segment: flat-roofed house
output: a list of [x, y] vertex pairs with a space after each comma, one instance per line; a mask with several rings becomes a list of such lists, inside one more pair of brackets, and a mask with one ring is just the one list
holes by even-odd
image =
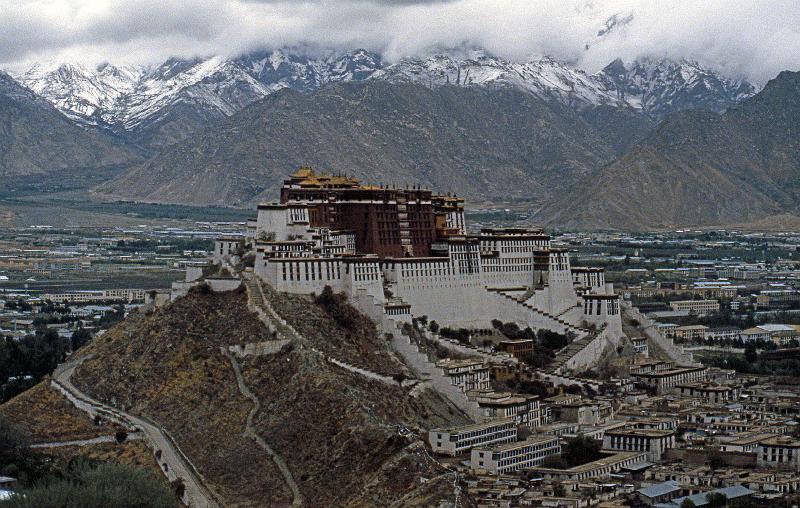
[[656, 484], [644, 486], [637, 490], [635, 495], [638, 501], [643, 505], [650, 506], [668, 502], [678, 497], [682, 494], [683, 490], [680, 484], [672, 479], [664, 482]]
[[517, 440], [517, 425], [512, 418], [504, 419], [451, 428], [429, 430], [429, 442], [434, 453], [455, 456], [465, 452], [476, 446], [485, 446], [513, 442]]
[[800, 439], [793, 438], [788, 436], [780, 435], [764, 440], [760, 442], [756, 451], [757, 455], [757, 465], [764, 467], [773, 467], [800, 470]]
[[470, 468], [476, 473], [485, 472], [492, 474], [503, 474], [533, 467], [540, 464], [547, 456], [559, 454], [561, 450], [558, 437], [545, 435], [534, 435], [523, 441], [502, 444], [485, 447], [474, 447], [471, 452]]
[[606, 431], [603, 440], [603, 448], [608, 450], [621, 451], [635, 451], [647, 453], [648, 460], [655, 462], [660, 460], [666, 450], [675, 446], [675, 432], [671, 430], [631, 428]]

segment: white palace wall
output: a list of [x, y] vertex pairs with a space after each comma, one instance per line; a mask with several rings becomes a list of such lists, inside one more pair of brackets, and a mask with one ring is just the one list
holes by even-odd
[[[515, 231], [501, 234], [488, 233], [479, 237], [450, 237], [446, 243], [436, 245], [436, 250], [447, 249], [446, 255], [421, 258], [379, 258], [367, 255], [335, 256], [314, 254], [308, 245], [308, 234], [321, 234], [308, 229], [308, 216], [305, 208], [283, 205], [263, 205], [258, 210], [258, 232], [274, 233], [274, 240], [256, 245], [255, 273], [279, 291], [303, 294], [320, 293], [326, 285], [355, 299], [367, 295], [382, 306], [386, 301], [386, 292], [392, 299], [391, 314], [426, 316], [444, 326], [470, 328], [489, 328], [494, 318], [537, 329], [544, 328], [563, 333], [571, 332], [583, 337], [587, 332], [580, 328], [585, 320], [599, 327], [608, 320], [606, 314], [586, 316], [582, 299], [576, 294], [575, 286], [590, 287], [592, 292], [598, 292], [605, 282], [601, 271], [596, 269], [578, 269], [571, 271], [568, 252], [549, 248], [548, 236]], [[536, 258], [540, 270], [539, 287], [533, 290]], [[525, 304], [515, 300], [522, 295], [530, 295]], [[613, 330], [620, 328], [611, 322]]]
[[564, 251], [552, 251], [550, 255], [548, 292], [549, 307], [545, 309], [551, 314], [557, 316], [569, 309], [571, 307], [575, 306], [577, 299], [572, 278], [568, 253]]
[[328, 285], [335, 292], [343, 292], [352, 296], [359, 290], [365, 291], [379, 301], [384, 301], [382, 276], [378, 259], [352, 260], [347, 258], [311, 258], [295, 257], [266, 259], [257, 255], [255, 263], [255, 273], [279, 291], [297, 294], [318, 294]]

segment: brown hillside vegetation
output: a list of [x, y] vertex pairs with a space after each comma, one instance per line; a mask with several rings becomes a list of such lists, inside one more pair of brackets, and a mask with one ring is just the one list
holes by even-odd
[[308, 340], [314, 348], [341, 361], [385, 375], [391, 376], [406, 371], [404, 364], [387, 348], [385, 339], [377, 333], [375, 324], [347, 303], [345, 294], [332, 294], [328, 296], [326, 292], [317, 297], [276, 292], [267, 285], [262, 284], [265, 294], [278, 314], [292, 323], [296, 330]]
[[62, 395], [50, 386], [48, 378], [32, 388], [18, 395], [0, 406], [0, 414], [12, 422], [25, 433], [26, 438], [31, 444], [89, 439], [104, 435], [113, 435], [117, 429], [111, 425], [95, 425], [86, 413], [76, 408]]
[[[5, 418], [21, 431], [26, 441], [31, 444], [85, 440], [103, 436], [113, 436], [119, 428], [105, 421], [97, 424], [84, 412], [76, 408], [62, 394], [51, 387], [48, 378], [39, 384], [8, 401], [0, 406], [0, 416]], [[63, 468], [74, 459], [85, 459], [104, 462], [111, 462], [148, 468], [159, 478], [163, 478], [152, 452], [143, 440], [128, 440], [122, 443], [108, 442], [75, 446], [62, 446], [32, 449], [31, 453], [44, 459], [57, 470]]]
[[[90, 356], [72, 377], [75, 384], [92, 396], [152, 419], [167, 428], [213, 489], [234, 506], [287, 506], [293, 498], [281, 474], [267, 454], [243, 433], [252, 402], [240, 394], [230, 360], [221, 352], [219, 347], [268, 340], [272, 338], [255, 314], [248, 312], [246, 292], [210, 293], [194, 291], [161, 310], [127, 319], [85, 349]], [[308, 506], [385, 506], [398, 499], [399, 505], [438, 504], [438, 500], [452, 498], [452, 478], [419, 447], [419, 440], [408, 436], [408, 430], [464, 421], [460, 416], [435, 394], [423, 389], [419, 397], [410, 397], [410, 389], [374, 381], [331, 364], [310, 348], [296, 345], [279, 354], [239, 360], [246, 383], [259, 399], [262, 408], [253, 421], [259, 435], [285, 460]], [[305, 317], [338, 342], [337, 352], [372, 344], [380, 353], [361, 365], [402, 372], [403, 367], [388, 352], [385, 342], [366, 326], [345, 330], [332, 318], [325, 319], [325, 310], [308, 301], [311, 315]], [[288, 319], [298, 330], [306, 330], [308, 325], [302, 318]], [[352, 356], [341, 361], [355, 362]]]

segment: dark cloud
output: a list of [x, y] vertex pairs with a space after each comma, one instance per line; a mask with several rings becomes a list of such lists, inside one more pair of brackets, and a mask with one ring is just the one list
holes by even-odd
[[618, 56], [629, 61], [641, 56], [687, 57], [762, 82], [784, 69], [800, 69], [800, 3], [792, 0], [705, 0], [701, 2], [655, 2], [648, 0], [172, 0], [15, 0], [0, 2], [0, 62], [7, 66], [34, 60], [72, 60], [153, 63], [171, 56], [227, 55], [255, 49], [299, 45], [345, 49], [361, 47], [384, 53], [388, 59], [430, 52], [432, 48], [480, 45], [493, 53], [517, 60], [546, 55], [576, 63], [593, 72]]

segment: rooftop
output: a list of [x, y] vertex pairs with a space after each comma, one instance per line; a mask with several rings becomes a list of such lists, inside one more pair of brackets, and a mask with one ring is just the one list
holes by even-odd
[[531, 445], [553, 442], [554, 441], [558, 442], [558, 437], [547, 435], [532, 435], [523, 441], [519, 441], [508, 443], [499, 444], [487, 447], [478, 447], [478, 449], [490, 450], [494, 452], [499, 452], [517, 449], [520, 448]]
[[670, 436], [674, 434], [674, 431], [665, 429], [654, 429], [650, 428], [646, 429], [636, 428], [623, 428], [619, 429], [606, 430], [606, 435], [618, 435], [631, 436], [644, 437], [657, 438]]
[[652, 498], [658, 497], [667, 494], [683, 490], [678, 481], [671, 480], [638, 489], [637, 492], [647, 497]]
[[496, 426], [515, 423], [513, 418], [504, 418], [495, 420], [456, 427], [442, 428], [432, 429], [431, 432], [450, 433], [463, 433], [487, 429]]

